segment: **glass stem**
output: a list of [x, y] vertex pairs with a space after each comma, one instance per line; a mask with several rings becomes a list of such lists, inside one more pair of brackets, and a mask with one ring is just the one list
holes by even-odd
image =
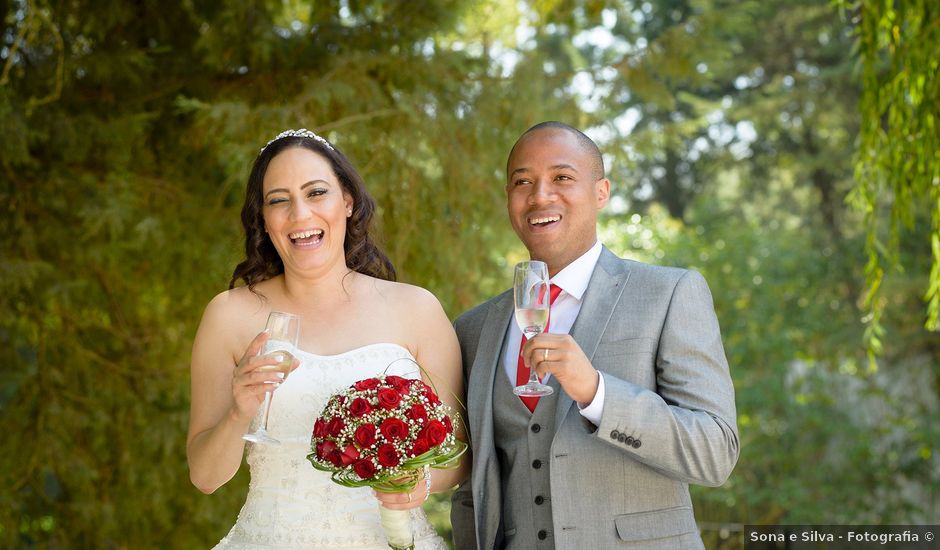
[[273, 392], [273, 388], [266, 392], [263, 404], [264, 410], [264, 414], [261, 431], [267, 432], [268, 422], [269, 415], [271, 406], [271, 400]]
[[534, 368], [530, 368], [530, 371], [529, 384], [537, 385], [540, 384], [537, 374]]
[[[530, 372], [528, 384], [531, 385], [540, 385], [541, 383], [538, 378], [536, 370], [532, 364], [526, 364], [529, 368]], [[543, 332], [543, 330], [541, 329], [530, 336], [532, 337], [527, 336], [527, 339], [531, 339]]]

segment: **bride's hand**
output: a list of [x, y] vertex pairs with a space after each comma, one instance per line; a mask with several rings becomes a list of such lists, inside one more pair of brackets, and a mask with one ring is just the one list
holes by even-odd
[[[238, 418], [249, 419], [254, 417], [263, 401], [266, 392], [274, 389], [283, 380], [277, 371], [257, 371], [261, 367], [268, 365], [275, 365], [279, 362], [276, 357], [269, 355], [259, 355], [269, 337], [269, 332], [261, 332], [251, 342], [234, 370], [232, 382], [232, 391], [235, 404], [235, 413]], [[295, 358], [291, 367], [291, 372], [299, 366], [299, 361]]]
[[409, 492], [397, 492], [391, 493], [374, 490], [373, 493], [383, 507], [392, 510], [407, 510], [420, 507], [426, 501], [430, 494], [427, 484], [423, 478], [419, 478], [419, 480], [415, 487]]

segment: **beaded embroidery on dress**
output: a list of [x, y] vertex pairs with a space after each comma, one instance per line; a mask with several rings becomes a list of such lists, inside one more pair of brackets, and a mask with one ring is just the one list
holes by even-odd
[[[307, 459], [313, 424], [332, 394], [356, 381], [385, 372], [411, 378], [419, 375], [409, 351], [397, 344], [380, 343], [360, 347], [338, 355], [321, 356], [297, 350], [296, 356], [302, 363], [274, 393], [268, 425], [269, 434], [281, 441], [281, 445], [264, 445], [248, 444], [247, 456], [251, 477], [247, 499], [231, 532], [214, 548], [218, 550], [365, 549], [384, 550], [388, 548], [379, 518], [378, 503], [369, 488], [348, 488], [332, 483], [329, 474], [313, 468]], [[419, 507], [411, 513], [416, 550], [445, 550], [447, 546], [429, 523], [423, 511]], [[260, 411], [249, 429], [253, 431], [260, 421]]]

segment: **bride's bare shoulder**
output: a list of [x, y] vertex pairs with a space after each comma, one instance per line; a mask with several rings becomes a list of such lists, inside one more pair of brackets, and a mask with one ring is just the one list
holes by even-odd
[[220, 292], [209, 303], [206, 308], [207, 311], [217, 311], [224, 314], [243, 313], [249, 309], [258, 309], [263, 307], [267, 299], [263, 293], [258, 293], [259, 289], [256, 287], [254, 292], [246, 286], [242, 286]]
[[392, 305], [396, 307], [405, 307], [415, 311], [439, 310], [441, 306], [440, 302], [435, 295], [428, 290], [422, 287], [410, 284], [398, 282], [373, 279], [375, 290], [387, 300]]
[[207, 305], [202, 316], [194, 343], [194, 357], [196, 357], [197, 351], [210, 348], [231, 357], [236, 362], [249, 343], [264, 327], [266, 316], [266, 311], [270, 309], [262, 290], [258, 294], [260, 283], [253, 291], [244, 286], [220, 292]]
[[260, 283], [252, 290], [245, 286], [239, 287], [221, 292], [214, 297], [206, 306], [203, 316], [203, 324], [222, 325], [232, 328], [244, 325], [254, 327], [257, 323], [257, 319], [267, 316], [265, 312], [269, 309], [268, 298], [265, 294], [265, 283]]

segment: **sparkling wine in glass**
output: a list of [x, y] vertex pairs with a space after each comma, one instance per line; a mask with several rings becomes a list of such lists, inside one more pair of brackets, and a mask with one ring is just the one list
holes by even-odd
[[[522, 332], [528, 340], [542, 332], [548, 322], [550, 302], [550, 285], [547, 265], [540, 261], [525, 261], [515, 265], [514, 278], [514, 297], [515, 319]], [[553, 394], [553, 388], [540, 382], [534, 369], [528, 365], [530, 369], [529, 379], [527, 383], [513, 389], [514, 394], [526, 397], [539, 397]]]
[[[278, 360], [276, 364], [259, 367], [258, 372], [274, 372], [278, 373], [283, 383], [289, 373], [294, 359], [293, 352], [298, 346], [300, 317], [292, 314], [276, 311], [272, 311], [269, 315], [266, 326], [269, 336], [262, 353], [267, 356], [271, 356]], [[241, 437], [249, 442], [278, 445], [280, 442], [268, 434], [267, 429], [273, 391], [276, 386], [272, 383], [272, 387], [266, 392], [262, 406], [264, 411], [261, 425], [254, 432], [245, 434]]]

